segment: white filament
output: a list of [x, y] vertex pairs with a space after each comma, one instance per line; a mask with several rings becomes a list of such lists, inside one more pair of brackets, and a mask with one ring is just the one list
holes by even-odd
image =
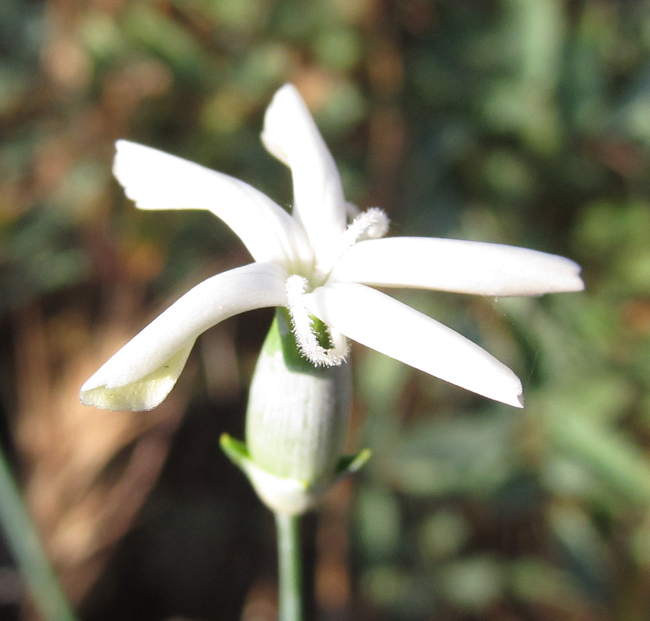
[[379, 208], [373, 207], [364, 212], [358, 214], [343, 233], [343, 244], [346, 249], [360, 241], [381, 238], [388, 232], [390, 220], [384, 211]]
[[349, 348], [345, 337], [328, 326], [328, 334], [333, 345], [332, 349], [326, 349], [320, 345], [313, 324], [313, 320], [304, 304], [303, 297], [307, 289], [308, 281], [300, 275], [291, 275], [286, 282], [286, 290], [288, 307], [292, 322], [292, 328], [299, 349], [304, 356], [316, 366], [337, 366], [344, 362], [348, 354]]
[[[383, 210], [379, 208], [371, 208], [360, 214], [357, 209], [354, 218], [332, 247], [331, 251], [324, 256], [321, 255], [317, 265], [316, 272], [321, 275], [326, 276], [344, 253], [350, 248], [359, 242], [367, 240], [381, 238], [388, 232], [390, 220]], [[348, 212], [352, 212], [353, 205], [348, 202]]]

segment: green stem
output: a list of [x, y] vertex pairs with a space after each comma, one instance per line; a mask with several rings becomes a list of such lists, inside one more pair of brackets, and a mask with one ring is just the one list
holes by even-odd
[[301, 558], [300, 531], [299, 524], [300, 516], [291, 516], [280, 513], [275, 513], [278, 547], [279, 585], [279, 621], [302, 621], [303, 617], [302, 565]]
[[4, 530], [7, 543], [31, 594], [34, 603], [45, 621], [76, 621], [77, 617], [70, 606], [42, 547], [34, 526], [23, 502], [2, 449], [0, 447], [0, 525]]

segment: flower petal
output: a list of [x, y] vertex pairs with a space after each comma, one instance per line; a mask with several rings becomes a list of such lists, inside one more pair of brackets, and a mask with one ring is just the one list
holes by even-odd
[[283, 269], [274, 264], [255, 263], [211, 277], [190, 290], [138, 334], [101, 367], [83, 386], [80, 393], [81, 403], [111, 410], [150, 410], [161, 403], [176, 383], [196, 338], [204, 331], [227, 318], [248, 310], [287, 304], [284, 284], [287, 274]]
[[291, 168], [294, 188], [294, 216], [303, 225], [318, 256], [327, 252], [332, 242], [346, 229], [346, 207], [340, 175], [330, 152], [297, 89], [292, 84], [286, 84], [275, 95], [266, 112], [262, 141], [270, 153]]
[[125, 190], [126, 195], [141, 209], [207, 209], [226, 223], [244, 243], [256, 261], [273, 261], [286, 263], [297, 259], [312, 260], [311, 253], [303, 232], [290, 215], [262, 192], [239, 180], [183, 159], [152, 148], [119, 139], [116, 145], [116, 154], [113, 167], [113, 173]]
[[580, 277], [580, 267], [571, 260], [559, 256], [513, 246], [451, 239], [398, 237], [359, 242], [344, 253], [331, 272], [330, 281], [355, 282], [380, 286], [411, 287], [492, 296], [536, 295], [555, 292], [579, 291], [585, 287]]
[[522, 407], [522, 384], [512, 371], [477, 345], [449, 328], [408, 306], [376, 290], [355, 283], [337, 283], [318, 288], [313, 293], [305, 295], [305, 303], [314, 315], [349, 338], [439, 378], [489, 398], [517, 407]]

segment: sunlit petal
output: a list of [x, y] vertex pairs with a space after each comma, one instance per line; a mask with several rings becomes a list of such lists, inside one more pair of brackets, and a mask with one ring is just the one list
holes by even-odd
[[226, 223], [244, 243], [255, 260], [287, 262], [299, 258], [309, 260], [311, 256], [304, 234], [291, 216], [263, 193], [242, 181], [158, 150], [131, 142], [121, 140], [116, 143], [116, 153], [113, 169], [114, 174], [125, 190], [126, 195], [141, 209], [202, 209], [209, 210]]
[[282, 268], [272, 264], [255, 263], [250, 265], [234, 269], [207, 279], [189, 291], [138, 334], [101, 367], [82, 387], [80, 397], [84, 404], [115, 410], [148, 410], [156, 407], [164, 399], [174, 386], [198, 335], [219, 322], [242, 312], [259, 308], [286, 305], [284, 284], [287, 274]]
[[380, 286], [412, 287], [491, 296], [539, 295], [544, 293], [578, 291], [584, 288], [578, 264], [566, 258], [523, 248], [498, 244], [449, 239], [400, 237], [365, 241], [353, 246], [339, 259], [330, 276], [330, 281], [355, 282]]
[[489, 398], [517, 407], [522, 407], [522, 384], [512, 371], [477, 345], [449, 328], [408, 306], [380, 292], [359, 284], [349, 283], [339, 283], [324, 286], [305, 296], [305, 303], [314, 315], [351, 339], [439, 378]]
[[318, 255], [332, 251], [328, 246], [345, 230], [347, 205], [344, 198], [340, 176], [331, 154], [299, 93], [293, 85], [287, 84], [277, 92], [267, 110], [262, 137], [265, 147], [275, 156], [291, 168], [294, 188], [294, 215], [303, 225], [312, 244]]

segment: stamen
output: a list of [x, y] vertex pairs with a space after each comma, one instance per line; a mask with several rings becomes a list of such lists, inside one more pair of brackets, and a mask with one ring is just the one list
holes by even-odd
[[384, 211], [379, 208], [374, 207], [357, 215], [347, 229], [343, 234], [343, 243], [346, 248], [350, 247], [360, 241], [371, 239], [375, 239], [383, 237], [388, 231], [390, 220]]
[[[325, 254], [320, 256], [314, 271], [325, 279], [333, 266], [343, 253], [358, 242], [383, 237], [388, 231], [390, 219], [381, 208], [371, 208], [366, 211], [356, 215], [351, 223], [338, 239]], [[348, 212], [355, 206], [348, 202]]]
[[285, 285], [287, 296], [288, 307], [292, 322], [292, 328], [298, 347], [303, 355], [316, 366], [337, 366], [344, 362], [347, 356], [349, 348], [345, 337], [328, 326], [328, 335], [333, 345], [331, 349], [326, 349], [320, 344], [313, 324], [313, 320], [303, 302], [303, 298], [307, 288], [307, 280], [299, 275], [291, 275], [287, 280]]

